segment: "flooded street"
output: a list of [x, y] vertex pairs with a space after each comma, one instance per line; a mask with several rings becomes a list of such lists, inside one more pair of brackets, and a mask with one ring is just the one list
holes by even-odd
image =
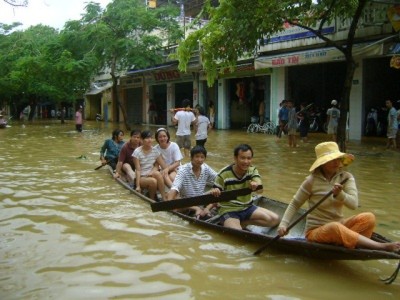
[[[391, 260], [367, 261], [321, 261], [267, 250], [258, 258], [252, 253], [261, 246], [194, 226], [167, 212], [152, 213], [149, 205], [114, 182], [105, 168], [93, 170], [100, 165], [99, 150], [103, 142], [118, 125], [92, 122], [85, 123], [83, 133], [75, 132], [72, 120], [62, 125], [58, 121], [43, 123], [39, 121], [24, 126], [15, 121], [10, 128], [0, 130], [0, 299], [255, 299], [374, 299], [400, 299], [400, 277], [391, 285], [384, 285], [378, 278], [391, 276], [399, 261]], [[288, 203], [315, 160], [314, 146], [328, 137], [324, 134], [311, 134], [310, 143], [301, 143], [299, 148], [288, 148], [286, 136], [277, 142], [274, 136], [243, 131], [218, 130], [211, 133], [206, 144], [208, 152], [207, 163], [217, 170], [232, 162], [233, 147], [240, 143], [249, 143], [255, 151], [254, 163], [262, 175], [265, 195]], [[377, 232], [393, 240], [400, 240], [400, 152], [385, 151], [386, 139], [349, 142], [347, 151], [355, 155], [356, 159], [348, 169], [354, 174], [359, 190], [361, 207], [356, 212], [371, 211], [377, 216]], [[171, 127], [171, 137], [175, 141], [175, 129]], [[347, 216], [355, 211], [345, 210]], [[125, 142], [130, 134], [125, 131]], [[154, 131], [159, 127], [149, 127]]]

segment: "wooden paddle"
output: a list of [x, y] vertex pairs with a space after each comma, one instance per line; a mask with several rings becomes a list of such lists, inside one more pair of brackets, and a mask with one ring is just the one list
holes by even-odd
[[309, 104], [298, 112], [296, 113], [298, 114], [303, 112], [306, 111], [311, 108], [312, 105], [313, 107], [314, 103], [311, 103]]
[[[302, 215], [287, 227], [287, 232], [296, 225], [325, 200], [334, 192], [332, 190], [329, 192], [321, 199], [310, 208]], [[254, 252], [254, 255], [258, 255], [259, 254], [263, 251], [272, 243], [280, 238], [281, 237], [278, 233], [273, 239], [269, 241], [264, 245]], [[346, 178], [339, 183], [342, 185], [347, 182], [347, 180], [350, 178]]]
[[[162, 211], [166, 211], [175, 209], [201, 205], [206, 205], [211, 203], [222, 202], [232, 200], [237, 198], [235, 197], [247, 194], [254, 191], [249, 188], [243, 188], [241, 189], [226, 191], [222, 191], [220, 197], [215, 197], [211, 194], [207, 194], [194, 197], [183, 198], [175, 200], [166, 201], [151, 203], [151, 207], [153, 212]], [[255, 190], [259, 190], [264, 187], [260, 184]]]
[[106, 164], [103, 165], [103, 164], [95, 168], [94, 170], [97, 170], [103, 167], [108, 164], [108, 160], [106, 163]]

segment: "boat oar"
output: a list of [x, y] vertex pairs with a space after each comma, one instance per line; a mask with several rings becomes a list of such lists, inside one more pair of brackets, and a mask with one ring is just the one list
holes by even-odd
[[[296, 225], [310, 213], [317, 207], [333, 193], [332, 189], [330, 192], [329, 192], [321, 199], [310, 208], [302, 215], [287, 227], [287, 231], [288, 231]], [[281, 237], [278, 233], [273, 239], [269, 241], [264, 245], [254, 252], [254, 255], [258, 255], [259, 254], [263, 251], [271, 244], [275, 241], [277, 240]], [[342, 185], [350, 178], [346, 178], [339, 183]]]
[[106, 163], [106, 164], [103, 165], [103, 164], [95, 168], [94, 170], [98, 170], [108, 164], [108, 160]]
[[[175, 209], [201, 205], [206, 205], [212, 203], [228, 201], [235, 199], [238, 196], [242, 196], [254, 191], [249, 188], [244, 188], [240, 189], [227, 191], [222, 191], [219, 197], [215, 197], [211, 194], [207, 194], [194, 197], [183, 198], [175, 200], [166, 201], [151, 203], [151, 207], [153, 212], [163, 211], [167, 211]], [[259, 190], [264, 187], [260, 184], [255, 190]]]
[[312, 105], [313, 107], [314, 103], [311, 103], [309, 104], [298, 112], [296, 113], [298, 114], [303, 112], [306, 111], [311, 108]]

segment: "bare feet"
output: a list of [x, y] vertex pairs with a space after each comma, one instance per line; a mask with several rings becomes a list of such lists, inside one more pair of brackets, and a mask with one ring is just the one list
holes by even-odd
[[400, 242], [393, 242], [391, 243], [384, 243], [383, 246], [384, 246], [384, 250], [392, 252], [399, 252], [400, 250]]

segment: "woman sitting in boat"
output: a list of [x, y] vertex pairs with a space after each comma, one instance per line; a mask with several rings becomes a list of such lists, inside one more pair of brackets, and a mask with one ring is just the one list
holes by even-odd
[[112, 136], [111, 139], [107, 139], [104, 143], [100, 150], [100, 158], [102, 165], [108, 164], [115, 170], [118, 160], [119, 154], [121, 149], [124, 144], [123, 140], [124, 136], [124, 132], [122, 130], [116, 129], [112, 132]]
[[256, 190], [258, 186], [262, 184], [261, 178], [256, 167], [252, 166], [253, 150], [248, 144], [242, 144], [234, 148], [234, 163], [222, 169], [217, 176], [213, 188], [211, 192], [214, 196], [218, 197], [222, 191], [227, 191], [245, 188], [250, 188], [249, 192], [245, 195], [237, 197], [227, 202], [220, 202], [219, 207], [218, 214], [221, 215], [220, 221], [223, 226], [240, 230], [251, 224], [267, 227], [276, 227], [279, 223], [279, 216], [273, 212], [261, 207], [253, 205], [252, 192]]
[[167, 166], [168, 166], [164, 177], [164, 184], [169, 188], [171, 188], [173, 182], [176, 176], [178, 167], [180, 166], [183, 157], [179, 147], [175, 142], [170, 142], [170, 133], [164, 128], [159, 128], [156, 133], [155, 138], [158, 144], [155, 147], [161, 154]]
[[[335, 142], [325, 142], [319, 144], [315, 147], [316, 159], [310, 169], [311, 174], [307, 177], [298, 190], [286, 210], [278, 229], [279, 236], [283, 236], [288, 233], [287, 228], [293, 217], [299, 208], [308, 200], [310, 208], [321, 199], [321, 197], [332, 191], [332, 195], [323, 202], [307, 215], [306, 228], [306, 239], [311, 242], [325, 243], [329, 244], [342, 245], [347, 248], [362, 248], [391, 251], [400, 251], [400, 242], [386, 243], [380, 243], [370, 239], [372, 235], [375, 225], [375, 217], [372, 213], [368, 212], [361, 213], [345, 219], [342, 212], [343, 207], [347, 207], [354, 210], [358, 207], [358, 193], [354, 178], [350, 173], [343, 170], [342, 167], [347, 165], [355, 159], [353, 155], [340, 152], [338, 146]], [[343, 183], [344, 179], [348, 179], [347, 181]]]
[[[135, 149], [132, 155], [136, 174], [136, 191], [141, 193], [143, 189], [147, 189], [149, 193], [150, 198], [156, 201], [166, 199], [165, 193], [164, 178], [165, 174], [168, 174], [168, 167], [164, 161], [160, 152], [156, 148], [152, 146], [153, 140], [152, 133], [147, 130], [141, 133], [141, 146]], [[162, 199], [157, 199], [157, 189], [161, 195]], [[159, 172], [159, 165], [163, 169]]]

